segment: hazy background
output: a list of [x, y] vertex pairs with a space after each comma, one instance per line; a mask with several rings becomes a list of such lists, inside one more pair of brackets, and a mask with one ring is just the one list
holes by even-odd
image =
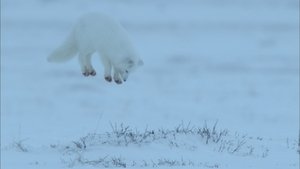
[[[46, 144], [56, 142], [69, 141], [90, 132], [103, 132], [110, 129], [110, 123], [123, 123], [138, 128], [152, 127], [157, 128], [174, 126], [182, 122], [202, 125], [205, 121], [211, 125], [217, 121], [219, 127], [247, 134], [275, 139], [298, 138], [299, 130], [299, 0], [189, 0], [185, 1], [175, 0], [100, 0], [83, 1], [79, 0], [29, 0], [25, 1], [11, 0], [1, 0], [1, 147], [19, 139], [28, 139], [28, 144]], [[126, 29], [145, 64], [130, 76], [127, 82], [121, 85], [106, 82], [103, 77], [103, 68], [96, 54], [93, 58], [97, 76], [92, 78], [83, 77], [76, 59], [63, 64], [55, 64], [47, 63], [46, 58], [53, 49], [57, 48], [71, 30], [78, 17], [88, 12], [103, 12], [119, 20]]]

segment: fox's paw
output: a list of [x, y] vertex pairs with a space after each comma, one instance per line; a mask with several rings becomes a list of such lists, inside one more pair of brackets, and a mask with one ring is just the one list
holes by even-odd
[[81, 74], [84, 74], [82, 75], [86, 77], [90, 75], [93, 76], [97, 75], [96, 74], [96, 71], [95, 70], [91, 70], [89, 71], [85, 71]]
[[95, 76], [96, 75], [96, 71], [94, 70], [93, 70], [88, 73], [92, 76]]
[[119, 74], [117, 73], [115, 73], [113, 78], [116, 84], [122, 84], [122, 79], [121, 79]]
[[122, 80], [118, 79], [116, 79], [114, 80], [116, 84], [122, 84]]
[[112, 77], [110, 76], [106, 76], [104, 77], [107, 82], [112, 82]]
[[83, 76], [87, 77], [88, 75], [89, 77], [89, 72], [83, 72], [83, 74], [82, 72]]

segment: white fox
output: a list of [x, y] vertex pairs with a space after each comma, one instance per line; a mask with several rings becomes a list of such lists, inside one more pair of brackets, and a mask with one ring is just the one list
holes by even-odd
[[98, 52], [104, 66], [104, 77], [106, 81], [111, 82], [112, 80], [112, 70], [113, 72], [113, 79], [118, 85], [127, 80], [129, 73], [137, 67], [143, 65], [143, 61], [139, 58], [134, 50], [127, 33], [120, 23], [109, 17], [103, 14], [98, 14], [94, 13], [83, 16], [78, 22], [63, 44], [48, 57], [48, 61], [53, 62], [63, 62], [68, 60], [78, 54], [79, 61], [83, 75], [86, 76], [95, 76], [96, 72], [92, 66], [91, 61], [91, 57], [94, 52]]

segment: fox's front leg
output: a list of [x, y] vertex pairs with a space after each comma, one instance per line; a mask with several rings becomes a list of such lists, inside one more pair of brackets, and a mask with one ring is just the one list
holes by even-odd
[[112, 69], [110, 64], [109, 63], [106, 67], [105, 65], [104, 77], [106, 81], [111, 82], [112, 81], [111, 70]]
[[114, 81], [118, 84], [122, 84], [122, 80], [120, 74], [120, 72], [116, 69], [114, 67]]
[[112, 68], [111, 64], [105, 57], [101, 57], [103, 65], [104, 65], [104, 79], [109, 82], [113, 81], [112, 80], [111, 72]]

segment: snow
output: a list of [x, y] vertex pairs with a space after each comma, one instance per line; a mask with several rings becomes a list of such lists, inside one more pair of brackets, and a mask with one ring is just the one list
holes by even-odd
[[[156, 165], [163, 159], [195, 164], [186, 166], [173, 164], [172, 168], [260, 168], [299, 168], [299, 162], [299, 78], [299, 0], [254, 0], [250, 1], [232, 0], [228, 1], [190, 0], [185, 1], [133, 0], [126, 1], [116, 0], [89, 1], [75, 0], [58, 1], [52, 0], [29, 0], [25, 1], [3, 0], [1, 4], [1, 168], [9, 169], [20, 168], [101, 168], [105, 162], [98, 166], [78, 161], [79, 156], [89, 161], [104, 158], [109, 167], [117, 167], [110, 163], [112, 158], [121, 159], [129, 168], [143, 167], [170, 168], [166, 165]], [[78, 17], [85, 13], [101, 11], [118, 19], [128, 31], [137, 49], [145, 64], [130, 76], [127, 82], [121, 85], [105, 82], [103, 75], [103, 67], [96, 55], [92, 58], [98, 76], [92, 78], [86, 78], [82, 76], [76, 59], [63, 64], [50, 64], [45, 59], [66, 37]], [[124, 145], [102, 144], [90, 144], [83, 150], [76, 148], [73, 143], [90, 134], [106, 134], [112, 132], [111, 124], [130, 126], [132, 130], [142, 132], [146, 129], [157, 131], [161, 129], [170, 130], [181, 124], [201, 127], [206, 123], [211, 129], [216, 122], [218, 130], [226, 129], [230, 132], [223, 140], [246, 140], [246, 145], [254, 148], [254, 153], [247, 155], [239, 153], [218, 152], [220, 143], [206, 143], [196, 134], [178, 134], [177, 140], [167, 138], [148, 143]], [[170, 146], [170, 141], [174, 142], [180, 146]], [[27, 152], [23, 152], [19, 145], [24, 146]], [[91, 138], [90, 142], [100, 142]], [[69, 145], [71, 152], [65, 150]], [[131, 167], [134, 160], [137, 164]], [[142, 166], [146, 163], [152, 165]]]

